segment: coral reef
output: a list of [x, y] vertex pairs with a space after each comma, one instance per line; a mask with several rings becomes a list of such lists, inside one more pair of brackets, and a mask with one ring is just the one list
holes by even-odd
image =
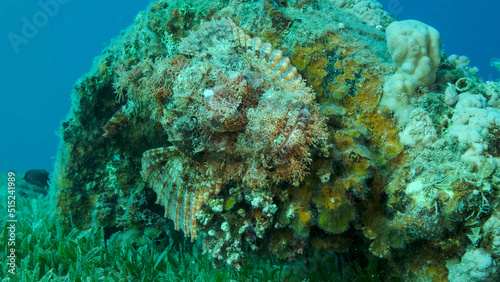
[[493, 281], [493, 276], [496, 271], [496, 267], [493, 265], [493, 261], [491, 255], [487, 253], [484, 249], [473, 249], [466, 252], [462, 258], [460, 263], [453, 264], [452, 262], [448, 263], [448, 267], [450, 271], [448, 278], [451, 281]]
[[483, 245], [484, 245], [488, 252], [497, 257], [500, 255], [500, 214], [497, 210], [497, 212], [493, 213], [491, 217], [484, 223], [483, 227], [484, 241]]
[[485, 162], [489, 163], [493, 167], [497, 167], [500, 165], [497, 152], [497, 148], [490, 148], [488, 144], [496, 145], [500, 136], [491, 132], [496, 132], [500, 124], [500, 110], [493, 107], [488, 107], [486, 98], [480, 94], [473, 94], [466, 92], [458, 95], [458, 101], [455, 107], [455, 111], [452, 119], [452, 123], [449, 129], [451, 135], [457, 138], [461, 146], [464, 146], [466, 149], [462, 156], [464, 162], [471, 162], [480, 166]]
[[[441, 54], [439, 34], [435, 29], [417, 21], [394, 23], [375, 1], [253, 1], [237, 2], [161, 1], [153, 3], [136, 17], [134, 24], [104, 50], [91, 71], [78, 80], [73, 95], [73, 107], [61, 130], [61, 143], [54, 183], [61, 218], [79, 228], [103, 227], [106, 237], [119, 236], [143, 245], [144, 238], [180, 240], [185, 236], [198, 243], [217, 266], [228, 264], [237, 269], [244, 269], [247, 259], [254, 254], [276, 257], [285, 261], [302, 260], [306, 266], [314, 254], [340, 254], [346, 262], [357, 261], [368, 268], [375, 259], [383, 262], [376, 266], [382, 279], [413, 280], [419, 278], [440, 280], [472, 273], [474, 269], [467, 266], [470, 256], [480, 256], [492, 266], [499, 262], [495, 218], [500, 184], [499, 157], [500, 133], [499, 129], [500, 85], [494, 82], [482, 83], [465, 57]], [[483, 277], [494, 274], [494, 267], [485, 267]], [[446, 260], [455, 261], [455, 266], [446, 265]], [[398, 33], [402, 24], [407, 33]]]
[[332, 2], [347, 13], [353, 14], [363, 22], [369, 25], [380, 29], [387, 26], [388, 23], [392, 20], [389, 14], [383, 8], [381, 4], [376, 1], [372, 0], [333, 0]]

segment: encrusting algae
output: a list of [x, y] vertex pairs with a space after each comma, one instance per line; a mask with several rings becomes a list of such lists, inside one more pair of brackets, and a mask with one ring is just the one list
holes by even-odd
[[[246, 252], [266, 254], [287, 260], [309, 259], [312, 253], [333, 251], [366, 265], [376, 256], [386, 262], [379, 264], [379, 274], [385, 279], [415, 279], [421, 274], [431, 280], [444, 280], [449, 274], [456, 278], [460, 264], [445, 264], [465, 256], [468, 248], [480, 249], [473, 254], [494, 253], [491, 240], [471, 242], [467, 235], [475, 234], [497, 208], [500, 179], [498, 146], [500, 135], [496, 129], [500, 123], [500, 86], [496, 82], [481, 83], [473, 69], [452, 56], [447, 58], [436, 43], [429, 54], [419, 53], [419, 61], [425, 62], [427, 54], [437, 66], [434, 83], [412, 84], [413, 93], [393, 91], [402, 97], [389, 99], [393, 93], [386, 82], [398, 72], [392, 56], [397, 52], [387, 46], [385, 32], [391, 21], [379, 5], [368, 5], [363, 13], [349, 8], [359, 1], [266, 1], [241, 2], [157, 1], [137, 16], [136, 22], [105, 50], [93, 70], [76, 83], [71, 114], [62, 126], [56, 183], [60, 213], [79, 228], [104, 227], [107, 233], [140, 241], [140, 236], [179, 236], [171, 229], [182, 230], [183, 236], [202, 241], [202, 247], [217, 265], [228, 264], [238, 269], [244, 266]], [[487, 117], [483, 120], [473, 120], [475, 114]], [[493, 266], [484, 273], [495, 273]]]

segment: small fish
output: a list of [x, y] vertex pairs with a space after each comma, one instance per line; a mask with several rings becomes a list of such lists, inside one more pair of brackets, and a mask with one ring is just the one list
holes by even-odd
[[30, 170], [26, 172], [23, 179], [27, 182], [31, 184], [36, 185], [43, 188], [44, 187], [48, 187], [49, 174], [50, 173], [44, 170], [34, 169], [35, 170]]
[[500, 59], [496, 58], [493, 58], [490, 63], [491, 66], [496, 67], [499, 71], [500, 69]]

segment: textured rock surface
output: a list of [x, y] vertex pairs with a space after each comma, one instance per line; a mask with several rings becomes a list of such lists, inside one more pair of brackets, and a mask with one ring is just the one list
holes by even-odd
[[481, 84], [474, 72], [442, 56], [434, 84], [416, 88], [411, 104], [417, 118], [405, 126], [399, 125], [392, 110], [381, 104], [384, 83], [395, 71], [385, 40], [386, 20], [375, 27], [360, 20], [356, 14], [329, 1], [284, 1], [242, 2], [158, 1], [139, 14], [133, 25], [107, 47], [89, 72], [77, 81], [73, 95], [73, 106], [61, 130], [61, 144], [54, 181], [61, 217], [81, 228], [104, 227], [107, 237], [117, 233], [140, 244], [144, 236], [155, 238], [166, 236], [179, 241], [184, 235], [202, 241], [202, 247], [215, 263], [228, 264], [238, 269], [245, 263], [246, 251], [288, 260], [303, 259], [306, 263], [313, 253], [342, 252], [347, 261], [358, 260], [364, 266], [374, 257], [382, 257], [379, 272], [384, 279], [445, 279], [448, 275], [445, 260], [461, 258], [471, 244], [467, 236], [473, 228], [481, 226], [497, 202], [500, 174], [497, 170], [499, 135], [493, 121], [478, 131], [483, 149], [479, 161], [469, 162], [460, 159], [470, 148], [449, 131], [451, 123], [458, 124], [454, 106], [445, 92], [466, 96], [463, 90], [485, 98], [480, 110], [497, 111], [500, 86], [496, 83]]

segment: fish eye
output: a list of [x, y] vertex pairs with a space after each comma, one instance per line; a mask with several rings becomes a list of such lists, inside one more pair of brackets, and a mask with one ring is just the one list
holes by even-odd
[[212, 117], [211, 122], [212, 127], [217, 128], [221, 125], [219, 121], [217, 119], [213, 118]]

